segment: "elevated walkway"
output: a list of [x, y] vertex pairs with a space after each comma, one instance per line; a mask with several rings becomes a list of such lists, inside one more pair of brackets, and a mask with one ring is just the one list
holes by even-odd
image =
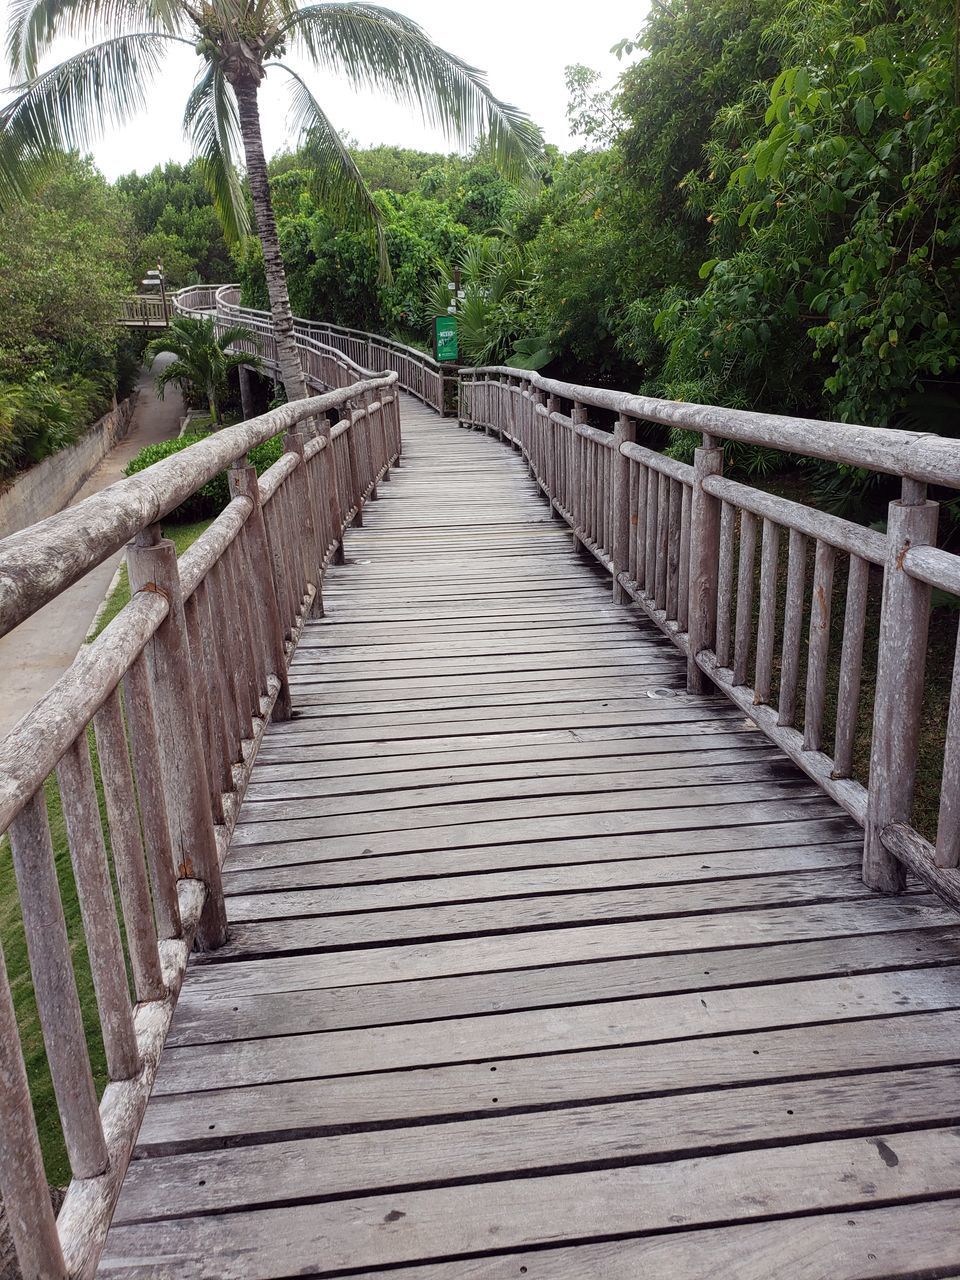
[[344, 539], [345, 561], [324, 574], [324, 617], [306, 624], [289, 673], [295, 718], [266, 728], [224, 867], [229, 941], [191, 961], [98, 1273], [113, 1280], [398, 1275], [408, 1280], [814, 1278], [952, 1275], [960, 1271], [956, 1216], [960, 1184], [959, 928], [955, 913], [917, 887], [896, 898], [876, 896], [861, 881], [862, 830], [724, 697], [686, 693], [686, 660], [637, 606], [611, 604], [608, 578], [586, 561], [514, 453], [403, 398], [403, 462]]

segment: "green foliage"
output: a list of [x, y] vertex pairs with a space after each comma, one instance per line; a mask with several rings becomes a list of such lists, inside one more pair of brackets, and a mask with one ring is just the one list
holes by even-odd
[[28, 205], [16, 205], [0, 216], [0, 479], [76, 440], [84, 429], [111, 406], [112, 393], [127, 394], [134, 379], [127, 341], [115, 323], [121, 298], [130, 291], [128, 276], [130, 228], [121, 201], [89, 163], [67, 156], [47, 178]]
[[196, 163], [184, 165], [169, 163], [144, 175], [133, 173], [120, 177], [114, 185], [124, 201], [137, 236], [133, 269], [137, 281], [161, 260], [171, 290], [201, 281], [226, 281], [232, 273], [231, 261], [220, 223], [201, 170]]
[[[223, 510], [230, 500], [227, 472], [223, 472], [204, 485], [169, 514], [166, 519], [173, 524], [181, 524], [215, 516]], [[129, 462], [123, 473], [127, 476], [132, 476], [207, 438], [204, 433], [194, 432], [173, 439], [159, 442], [146, 446]], [[282, 436], [278, 435], [250, 450], [248, 457], [259, 476], [282, 457], [284, 449]]]

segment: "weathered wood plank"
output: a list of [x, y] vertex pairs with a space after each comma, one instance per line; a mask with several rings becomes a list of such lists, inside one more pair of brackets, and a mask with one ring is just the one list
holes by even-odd
[[910, 1197], [960, 1193], [960, 1131], [945, 1129], [889, 1134], [880, 1128], [868, 1138], [846, 1139], [578, 1173], [495, 1181], [476, 1185], [374, 1195], [360, 1199], [118, 1227], [113, 1233], [113, 1255], [139, 1255], [147, 1266], [117, 1271], [107, 1267], [104, 1275], [161, 1275], [158, 1265], [183, 1277], [211, 1274], [203, 1259], [216, 1258], [216, 1274], [224, 1278], [248, 1276], [251, 1251], [256, 1250], [258, 1275], [277, 1277], [311, 1269], [321, 1257], [326, 1271], [488, 1251], [491, 1238], [502, 1249], [699, 1225], [829, 1209], [867, 1207]]
[[[870, 1135], [880, 1129], [935, 1125], [946, 1114], [960, 1114], [960, 1073], [954, 1065], [826, 1079], [820, 1079], [600, 1104], [512, 1115], [508, 1124], [498, 1115], [442, 1124], [316, 1137], [169, 1156], [132, 1164], [113, 1221], [119, 1224], [223, 1212], [243, 1203], [261, 1208], [295, 1199], [315, 1202], [336, 1196], [440, 1184], [461, 1177], [466, 1169], [475, 1182], [522, 1171], [573, 1170], [611, 1161], [677, 1160], [708, 1152], [713, 1155], [756, 1143], [801, 1141], [829, 1134]], [[500, 1098], [499, 1072], [489, 1074], [490, 1103]]]
[[428, 1020], [440, 1018], [673, 993], [685, 990], [709, 991], [715, 988], [870, 972], [890, 968], [922, 968], [947, 963], [960, 936], [956, 929], [929, 929], [885, 935], [881, 952], [876, 935], [680, 953], [662, 956], [593, 961], [445, 977], [327, 989], [310, 985], [311, 975], [307, 972], [301, 989], [260, 996], [216, 995], [188, 986], [182, 996], [168, 1043], [183, 1045]]

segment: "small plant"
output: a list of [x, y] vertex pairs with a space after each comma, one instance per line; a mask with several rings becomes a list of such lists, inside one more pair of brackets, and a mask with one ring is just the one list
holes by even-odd
[[222, 401], [231, 371], [243, 365], [261, 368], [259, 357], [245, 352], [230, 352], [227, 348], [236, 343], [244, 342], [256, 345], [257, 339], [252, 330], [242, 325], [232, 326], [217, 334], [213, 318], [181, 316], [172, 320], [166, 333], [149, 344], [145, 353], [146, 362], [152, 366], [160, 354], [171, 353], [176, 358], [161, 370], [157, 378], [158, 397], [162, 398], [167, 385], [174, 382], [186, 392], [192, 391], [206, 399], [214, 427], [222, 425]]

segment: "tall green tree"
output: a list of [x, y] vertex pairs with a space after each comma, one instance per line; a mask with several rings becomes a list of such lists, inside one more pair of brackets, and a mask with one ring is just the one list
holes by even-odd
[[[259, 92], [269, 73], [282, 73], [290, 84], [290, 124], [312, 157], [318, 193], [328, 209], [343, 220], [370, 224], [379, 233], [383, 271], [389, 270], [378, 210], [348, 149], [315, 98], [306, 80], [281, 60], [288, 48], [305, 58], [322, 74], [341, 74], [359, 88], [385, 91], [419, 109], [425, 119], [464, 141], [482, 136], [498, 164], [521, 169], [540, 150], [540, 133], [524, 114], [494, 97], [483, 73], [434, 44], [418, 23], [376, 4], [327, 1], [300, 6], [296, 0], [115, 0], [13, 0], [7, 46], [12, 73], [22, 81], [0, 115], [0, 200], [24, 191], [37, 164], [49, 163], [63, 149], [86, 147], [100, 131], [142, 109], [167, 52], [177, 44], [194, 47], [201, 64], [183, 119], [229, 237], [238, 240], [247, 229], [247, 212], [236, 165], [242, 149], [277, 339], [280, 373], [289, 399], [304, 398], [306, 386], [293, 334], [293, 320], [271, 196], [260, 122]], [[39, 73], [39, 61], [61, 34], [95, 42], [50, 70]]]

